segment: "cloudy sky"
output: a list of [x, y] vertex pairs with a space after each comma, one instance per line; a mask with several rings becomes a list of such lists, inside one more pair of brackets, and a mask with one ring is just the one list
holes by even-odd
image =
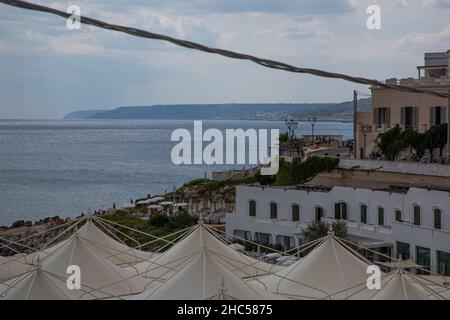
[[[231, 60], [181, 48], [166, 43], [138, 38], [82, 25], [81, 30], [68, 30], [64, 19], [46, 14], [15, 8], [0, 4], [0, 118], [59, 118], [71, 111], [90, 109], [104, 109], [127, 105], [140, 105], [184, 103], [273, 102], [329, 102], [350, 100], [353, 88], [369, 93], [368, 88], [340, 81], [266, 69], [249, 62]], [[205, 0], [83, 0], [72, 2], [39, 0], [28, 0], [64, 10], [70, 5], [78, 5], [83, 15], [203, 43], [207, 45], [244, 52], [305, 67], [318, 68], [381, 80], [386, 78], [416, 76], [416, 65], [423, 64], [423, 52], [450, 50], [450, 0]], [[381, 7], [381, 30], [370, 30], [366, 27], [367, 7], [373, 3]]]

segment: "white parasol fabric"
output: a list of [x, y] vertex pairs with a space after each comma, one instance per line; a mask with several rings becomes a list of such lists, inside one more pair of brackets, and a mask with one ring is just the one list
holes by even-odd
[[187, 264], [178, 272], [166, 282], [155, 289], [142, 293], [132, 298], [140, 300], [194, 300], [217, 299], [223, 300], [236, 299], [254, 300], [279, 299], [282, 298], [259, 288], [256, 288], [240, 278], [223, 264], [223, 258], [216, 255], [208, 249], [205, 249], [190, 258]]
[[80, 299], [95, 299], [140, 293], [144, 290], [146, 282], [134, 272], [119, 267], [98, 254], [92, 248], [92, 243], [76, 234], [67, 239], [64, 244], [50, 255], [44, 258], [42, 262], [42, 269], [50, 273], [65, 279], [68, 277], [67, 268], [72, 265], [78, 266], [81, 271], [81, 290], [72, 290], [71, 293], [75, 295]]
[[32, 268], [31, 266], [25, 263], [19, 261], [23, 261], [23, 259], [17, 256], [10, 257], [6, 257], [0, 256], [0, 282], [10, 279], [26, 272]]
[[[322, 299], [327, 298], [331, 294], [361, 283], [366, 283], [368, 275], [366, 274], [368, 264], [336, 240], [335, 236], [329, 235], [316, 247], [302, 259], [272, 275], [257, 278], [249, 282], [258, 284], [272, 292], [299, 299]], [[334, 298], [342, 299], [350, 293], [348, 290], [343, 292]]]
[[0, 299], [3, 300], [73, 300], [77, 298], [77, 296], [72, 294], [72, 291], [65, 289], [65, 281], [45, 271], [38, 267], [33, 267], [33, 269], [22, 275], [5, 282], [3, 286], [0, 286]]
[[195, 254], [199, 252], [205, 247], [219, 256], [227, 258], [224, 263], [234, 272], [240, 277], [249, 277], [259, 275], [266, 275], [283, 269], [284, 267], [263, 262], [247, 256], [231, 248], [212, 234], [208, 227], [203, 224], [199, 224], [193, 228], [191, 232], [184, 238], [167, 251], [158, 257], [147, 262], [139, 263], [134, 266], [142, 276], [157, 279], [163, 281], [169, 278], [177, 271], [182, 269], [190, 258]]
[[107, 235], [94, 224], [91, 219], [88, 219], [86, 223], [77, 231], [78, 236], [88, 240], [88, 244], [91, 248], [94, 251], [99, 255], [118, 265], [125, 264], [133, 264], [147, 260], [154, 256], [154, 253], [139, 250], [131, 248]]
[[445, 296], [448, 292], [444, 292], [442, 296], [443, 287], [440, 288], [429, 286], [426, 280], [403, 269], [396, 269], [382, 277], [380, 289], [374, 289], [370, 290], [366, 285], [362, 286], [360, 290], [350, 296], [348, 299], [355, 300], [434, 300], [442, 300], [446, 299]]

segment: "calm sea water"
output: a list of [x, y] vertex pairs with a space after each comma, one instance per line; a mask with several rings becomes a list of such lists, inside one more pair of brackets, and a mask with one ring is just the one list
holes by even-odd
[[[172, 131], [177, 128], [193, 129], [193, 121], [137, 120], [96, 120], [94, 121], [0, 121], [0, 225], [8, 225], [19, 219], [33, 220], [56, 215], [63, 217], [76, 216], [83, 212], [111, 207], [113, 203], [120, 205], [128, 203], [129, 199], [163, 192], [192, 179], [204, 177], [206, 171], [208, 177], [213, 170], [239, 168], [243, 166], [207, 166], [203, 165], [177, 166], [172, 164], [170, 154], [174, 144], [170, 140]], [[283, 122], [263, 121], [203, 121], [204, 128], [215, 127], [225, 132], [225, 128], [277, 128], [284, 132], [286, 128]], [[346, 139], [352, 136], [352, 123], [316, 123], [316, 134], [342, 134]], [[297, 134], [310, 134], [311, 126], [306, 123], [300, 123]]]

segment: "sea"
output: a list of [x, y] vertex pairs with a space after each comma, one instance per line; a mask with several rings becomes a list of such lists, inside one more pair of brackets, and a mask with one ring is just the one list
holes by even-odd
[[[213, 170], [242, 169], [244, 165], [174, 165], [171, 159], [171, 152], [176, 143], [171, 141], [172, 132], [177, 129], [186, 129], [193, 132], [193, 121], [178, 120], [0, 120], [0, 225], [9, 225], [16, 220], [28, 220], [35, 221], [49, 216], [74, 217], [86, 212], [111, 208], [114, 204], [119, 207], [141, 197], [163, 193], [196, 178], [210, 177]], [[225, 129], [278, 129], [282, 132], [288, 131], [283, 121], [213, 120], [204, 120], [202, 129], [217, 128], [225, 135]], [[351, 138], [353, 127], [352, 123], [326, 122], [318, 122], [315, 126], [315, 135], [340, 134], [346, 139]], [[300, 122], [296, 131], [296, 135], [311, 134], [311, 124]]]

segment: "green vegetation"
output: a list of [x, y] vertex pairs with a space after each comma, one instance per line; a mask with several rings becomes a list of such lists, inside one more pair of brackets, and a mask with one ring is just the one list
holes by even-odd
[[279, 141], [280, 145], [284, 143], [287, 143], [289, 140], [288, 132], [286, 132], [279, 135]]
[[444, 147], [447, 142], [447, 124], [440, 124], [431, 127], [429, 130], [424, 133], [420, 133], [410, 128], [402, 130], [398, 124], [393, 128], [383, 133], [380, 133], [377, 137], [377, 146], [386, 159], [392, 161], [397, 159], [401, 151], [411, 148], [416, 150], [418, 159], [420, 159], [424, 154], [426, 149], [432, 150], [436, 148], [439, 148], [441, 156]]
[[322, 221], [314, 222], [310, 224], [304, 229], [302, 229], [303, 234], [307, 242], [313, 241], [321, 238], [327, 235], [329, 231], [331, 225], [331, 229], [337, 237], [345, 239], [347, 236], [347, 230], [345, 222], [341, 221], [337, 221], [330, 224]]
[[280, 160], [280, 165], [279, 170], [276, 176], [276, 184], [280, 186], [290, 186], [304, 183], [308, 181], [314, 177], [318, 174], [322, 172], [329, 172], [335, 169], [339, 163], [339, 159], [335, 158], [325, 157], [321, 157], [313, 156], [302, 162], [300, 158], [294, 158], [291, 163], [286, 161], [282, 158]]
[[[106, 215], [105, 214], [104, 219], [156, 236], [157, 237], [164, 237], [175, 232], [190, 227], [198, 223], [198, 217], [190, 215], [186, 213], [181, 213], [173, 217], [169, 217], [162, 214], [157, 214], [153, 216], [147, 221], [123, 211], [119, 210], [112, 214]], [[153, 240], [152, 237], [146, 235], [123, 227], [115, 226], [114, 227], [130, 237], [134, 238], [141, 244], [147, 243]], [[147, 250], [152, 251], [166, 244], [165, 241], [158, 240], [140, 248], [143, 250]], [[138, 244], [124, 236], [121, 238], [126, 244], [132, 247], [136, 247]], [[179, 234], [165, 238], [168, 240], [174, 240]]]

